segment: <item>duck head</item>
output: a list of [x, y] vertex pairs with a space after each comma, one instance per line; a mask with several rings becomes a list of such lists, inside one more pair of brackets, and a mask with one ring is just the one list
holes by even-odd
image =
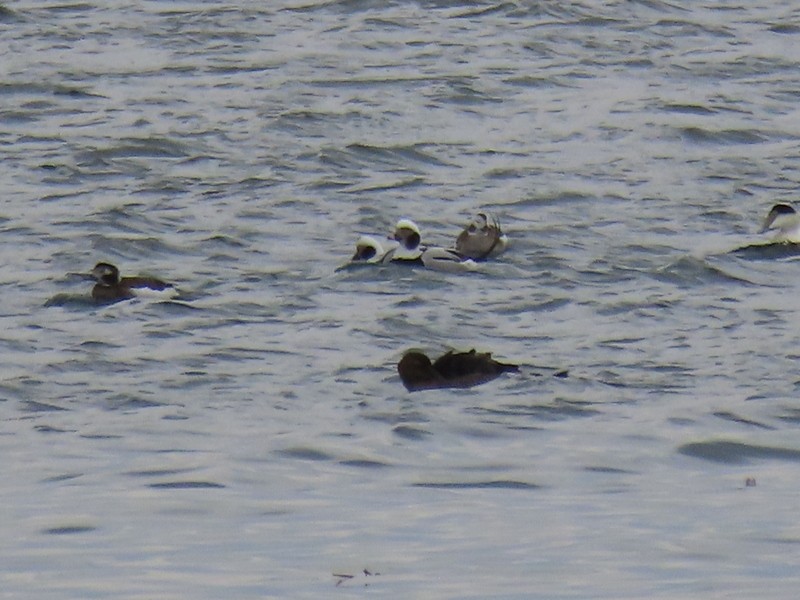
[[385, 254], [383, 247], [373, 236], [363, 236], [356, 242], [356, 250], [351, 260], [354, 262], [379, 263]]
[[763, 233], [773, 229], [781, 229], [788, 219], [795, 217], [797, 214], [795, 210], [791, 205], [784, 203], [778, 203], [773, 206], [769, 212], [763, 223], [759, 233]]
[[421, 234], [417, 225], [409, 219], [401, 219], [396, 223], [393, 239], [397, 241], [403, 249], [410, 251], [414, 251], [419, 248], [421, 241]]
[[404, 385], [408, 391], [415, 391], [440, 387], [444, 387], [445, 383], [443, 379], [434, 369], [430, 360], [423, 352], [412, 350], [405, 353], [399, 362], [397, 367], [399, 375]]
[[119, 271], [117, 267], [111, 264], [102, 262], [96, 264], [90, 273], [90, 276], [100, 284], [106, 286], [113, 286], [119, 284]]

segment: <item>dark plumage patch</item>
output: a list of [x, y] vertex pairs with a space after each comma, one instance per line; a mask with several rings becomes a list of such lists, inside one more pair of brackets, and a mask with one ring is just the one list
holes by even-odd
[[774, 205], [769, 212], [762, 225], [759, 233], [764, 233], [772, 229], [780, 229], [780, 224], [779, 219], [790, 217], [796, 214], [795, 210], [791, 205], [784, 203], [780, 203]]
[[797, 212], [790, 204], [780, 203], [773, 206], [770, 212], [771, 214], [773, 213], [777, 215], [794, 214]]
[[377, 250], [371, 246], [359, 246], [355, 254], [353, 255], [352, 260], [357, 261], [355, 260], [367, 261], [373, 258], [377, 254]]
[[395, 240], [401, 243], [406, 248], [410, 250], [416, 249], [421, 244], [421, 238], [420, 234], [409, 229], [400, 229], [395, 235]]
[[135, 296], [130, 289], [117, 285], [106, 285], [98, 282], [92, 289], [92, 298], [96, 304], [111, 304], [119, 301], [133, 298]]

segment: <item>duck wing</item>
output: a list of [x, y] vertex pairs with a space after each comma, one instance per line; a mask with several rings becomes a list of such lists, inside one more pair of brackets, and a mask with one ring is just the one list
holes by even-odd
[[451, 351], [440, 357], [431, 365], [451, 387], [469, 387], [490, 381], [507, 372], [514, 372], [519, 370], [517, 365], [502, 363], [493, 359], [490, 353], [478, 353], [473, 349], [467, 352], [456, 353]]
[[472, 260], [466, 256], [455, 250], [438, 247], [432, 247], [426, 249], [421, 256], [422, 263], [426, 268], [446, 272], [463, 272], [473, 270], [477, 268], [477, 264]]

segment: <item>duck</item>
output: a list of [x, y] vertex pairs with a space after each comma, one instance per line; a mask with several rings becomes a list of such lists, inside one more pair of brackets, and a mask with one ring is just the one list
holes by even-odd
[[98, 304], [109, 304], [128, 299], [150, 292], [165, 294], [173, 296], [178, 292], [172, 285], [155, 278], [145, 277], [126, 277], [120, 278], [119, 268], [109, 263], [101, 262], [96, 264], [88, 276], [97, 282], [91, 291], [92, 299]]
[[461, 272], [474, 270], [478, 265], [468, 257], [454, 249], [435, 246], [428, 247], [421, 243], [421, 236], [419, 228], [414, 221], [403, 217], [397, 222], [393, 236], [398, 245], [391, 253], [390, 262], [397, 264], [423, 266], [429, 269], [450, 272]]
[[769, 212], [763, 223], [759, 233], [774, 232], [772, 242], [800, 244], [800, 216], [790, 204], [784, 203], [778, 203], [773, 206]]
[[426, 248], [421, 243], [421, 235], [420, 230], [414, 221], [406, 218], [401, 218], [396, 224], [391, 239], [395, 240], [398, 244], [391, 254], [390, 260], [396, 263], [411, 264], [422, 265], [422, 255]]
[[490, 353], [478, 353], [474, 348], [467, 352], [448, 351], [432, 363], [428, 356], [417, 350], [411, 350], [405, 353], [397, 365], [398, 373], [406, 389], [411, 392], [431, 389], [454, 388], [469, 388], [495, 379], [505, 372], [519, 372], [518, 365], [499, 362], [492, 358]]
[[471, 259], [480, 261], [499, 254], [507, 249], [508, 237], [502, 232], [499, 221], [494, 215], [484, 212], [479, 212], [471, 219], [467, 225], [457, 237], [455, 245], [456, 251]]
[[375, 237], [367, 235], [362, 235], [358, 240], [356, 244], [356, 250], [350, 261], [354, 263], [362, 263], [379, 264], [385, 262], [391, 257], [394, 247], [387, 250]]

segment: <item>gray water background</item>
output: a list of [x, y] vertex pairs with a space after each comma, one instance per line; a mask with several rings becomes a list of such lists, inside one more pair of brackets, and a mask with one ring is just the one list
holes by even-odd
[[[16, 598], [795, 598], [800, 580], [798, 345], [798, 261], [791, 250], [732, 252], [758, 240], [757, 225], [774, 202], [796, 200], [800, 157], [800, 10], [795, 2], [492, 2], [437, 1], [113, 2], [7, 2], [0, 11], [2, 373], [0, 377], [0, 598]], [[477, 208], [498, 213], [511, 242], [509, 252], [468, 276], [383, 268], [338, 271], [361, 233], [388, 233], [399, 216], [415, 218], [429, 243], [448, 244]], [[474, 347], [523, 365], [523, 373], [466, 391], [405, 392], [394, 370], [398, 359], [411, 346], [434, 353]], [[98, 309], [87, 300], [91, 284], [74, 276], [102, 260], [178, 283], [184, 303], [127, 302]], [[555, 379], [533, 365], [569, 368], [569, 379]]]

